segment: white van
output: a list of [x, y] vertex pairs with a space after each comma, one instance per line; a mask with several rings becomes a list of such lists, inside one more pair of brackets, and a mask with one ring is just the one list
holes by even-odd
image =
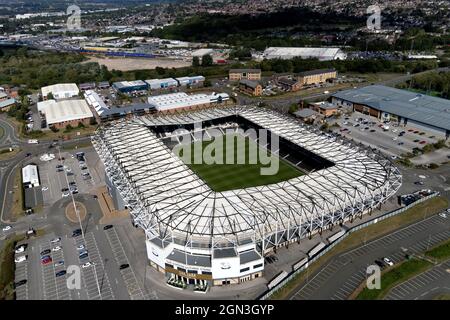
[[29, 139], [28, 142], [28, 144], [39, 144], [39, 141], [36, 139]]

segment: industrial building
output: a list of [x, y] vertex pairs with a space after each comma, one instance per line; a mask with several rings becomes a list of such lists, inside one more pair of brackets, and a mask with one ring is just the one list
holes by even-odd
[[81, 123], [88, 126], [90, 122], [93, 117], [93, 114], [85, 100], [66, 100], [58, 101], [52, 100], [48, 100], [43, 103], [38, 103], [38, 110], [44, 114], [46, 119], [46, 122], [49, 127], [54, 127], [58, 129], [62, 129], [69, 125], [73, 127], [77, 126]]
[[261, 80], [261, 69], [230, 69], [229, 72], [229, 80], [232, 81], [238, 81], [243, 79], [256, 81]]
[[47, 100], [49, 94], [52, 93], [54, 99], [58, 100], [62, 99], [66, 99], [78, 96], [80, 92], [79, 89], [75, 83], [66, 83], [64, 84], [56, 84], [44, 87], [41, 88], [41, 91], [43, 100]]
[[[106, 182], [117, 209], [128, 208], [134, 224], [145, 231], [147, 256], [150, 265], [165, 275], [168, 283], [174, 279], [183, 283], [216, 286], [240, 283], [261, 277], [265, 268], [264, 257], [279, 248], [370, 212], [384, 203], [396, 193], [401, 186], [402, 178], [400, 172], [389, 160], [367, 148], [344, 139], [324, 135], [286, 115], [260, 108], [248, 106], [203, 109], [185, 113], [148, 115], [115, 122], [111, 125], [100, 127], [92, 138], [92, 143], [105, 166]], [[241, 127], [264, 128], [277, 135], [281, 143], [278, 153], [281, 158], [299, 152], [303, 160], [314, 159], [314, 169], [304, 175], [273, 184], [219, 192], [215, 192], [178, 157], [167, 143], [174, 141], [165, 133], [173, 133], [174, 127], [192, 132], [195, 123], [201, 123], [203, 130], [207, 131], [211, 125], [218, 126], [225, 125], [231, 121]]]
[[148, 84], [145, 82], [141, 80], [137, 80], [135, 81], [126, 81], [116, 82], [112, 85], [115, 90], [122, 93], [130, 93], [134, 91], [137, 91], [148, 90]]
[[163, 79], [153, 79], [144, 81], [148, 84], [150, 90], [154, 90], [167, 89], [174, 88], [178, 86], [178, 81], [172, 78], [167, 78]]
[[263, 57], [266, 59], [290, 59], [298, 57], [304, 59], [317, 59], [320, 61], [345, 60], [347, 56], [340, 48], [316, 47], [317, 48], [309, 47], [268, 47], [264, 52]]
[[297, 78], [300, 84], [303, 86], [311, 85], [316, 84], [323, 83], [329, 80], [337, 78], [337, 71], [334, 69], [316, 69], [318, 70], [314, 70], [302, 72], [297, 75]]
[[175, 78], [175, 79], [180, 87], [187, 86], [191, 86], [189, 87], [196, 86], [202, 86], [205, 80], [205, 77], [203, 76], [189, 76], [187, 77], [183, 77]]
[[104, 112], [110, 108], [107, 106], [103, 100], [95, 91], [91, 90], [87, 90], [84, 95], [86, 101], [90, 107], [94, 110], [96, 115], [100, 118]]
[[244, 93], [254, 96], [261, 96], [262, 94], [262, 86], [258, 82], [244, 79], [239, 81], [239, 90]]
[[440, 98], [413, 92], [380, 85], [372, 85], [364, 87], [337, 92], [332, 95], [332, 103], [339, 107], [346, 107], [359, 112], [375, 117], [382, 121], [391, 121], [396, 122], [402, 126], [415, 128], [419, 129], [430, 130], [447, 138], [450, 136], [450, 100]]
[[170, 111], [186, 109], [201, 108], [209, 107], [214, 104], [219, 104], [225, 102], [229, 100], [229, 95], [225, 93], [201, 94], [197, 94], [189, 95], [183, 92], [167, 94], [162, 95], [154, 96], [148, 98], [148, 103], [153, 106], [154, 106], [157, 111]]
[[39, 176], [37, 165], [31, 164], [29, 164], [22, 168], [22, 183], [24, 188], [31, 188], [36, 187], [40, 185], [40, 181]]

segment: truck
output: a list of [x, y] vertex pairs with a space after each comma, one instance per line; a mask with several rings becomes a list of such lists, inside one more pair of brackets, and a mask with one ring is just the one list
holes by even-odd
[[29, 139], [28, 142], [28, 144], [39, 144], [39, 141], [36, 139]]

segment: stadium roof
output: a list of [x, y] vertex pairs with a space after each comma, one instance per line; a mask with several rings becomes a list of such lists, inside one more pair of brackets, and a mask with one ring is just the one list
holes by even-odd
[[343, 91], [332, 94], [332, 96], [355, 103], [366, 105], [375, 109], [416, 121], [439, 128], [450, 130], [450, 100], [445, 99], [394, 88], [380, 85], [373, 85], [360, 88]]
[[309, 58], [317, 58], [320, 60], [324, 60], [345, 59], [346, 55], [342, 52], [340, 48], [316, 47], [269, 47], [264, 51], [264, 55], [267, 59], [282, 58], [289, 59], [294, 57]]
[[45, 115], [48, 125], [62, 122], [82, 119], [89, 118], [93, 117], [93, 114], [89, 108], [85, 100], [66, 100], [62, 101], [51, 103], [45, 106], [45, 107], [42, 111]]
[[[362, 147], [355, 146], [351, 142], [318, 132], [301, 124], [294, 118], [261, 108], [242, 106], [238, 107], [214, 108], [175, 114], [149, 115], [128, 120], [123, 119], [108, 126], [100, 128], [93, 137], [93, 144], [105, 165], [107, 173], [129, 206], [135, 222], [145, 229], [148, 237], [170, 237], [184, 241], [188, 238], [195, 242], [204, 243], [223, 241], [227, 243], [261, 239], [268, 236], [274, 236], [293, 227], [307, 223], [315, 226], [331, 216], [365, 211], [383, 202], [397, 191], [401, 184], [401, 176], [398, 170], [386, 159]], [[334, 163], [333, 166], [278, 183], [216, 193], [179, 158], [164, 143], [149, 127], [173, 124], [191, 124], [210, 119], [217, 119], [234, 115], [238, 115], [307, 150]]]

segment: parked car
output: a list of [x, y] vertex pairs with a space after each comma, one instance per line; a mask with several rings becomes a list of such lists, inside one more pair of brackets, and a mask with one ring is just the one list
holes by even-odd
[[58, 272], [54, 275], [57, 277], [64, 276], [66, 274], [66, 270], [62, 270]]
[[79, 259], [84, 259], [88, 257], [88, 253], [87, 252], [83, 254], [81, 254], [79, 255]]
[[21, 280], [17, 282], [14, 283], [13, 286], [14, 289], [27, 283], [27, 281], [28, 280], [24, 279], [22, 280]]
[[80, 266], [83, 268], [87, 268], [93, 265], [92, 264], [92, 263], [88, 261], [88, 262], [85, 263]]
[[105, 225], [103, 229], [106, 230], [113, 228], [113, 225], [106, 225], [106, 227]]
[[17, 247], [16, 246], [15, 253], [17, 254], [21, 253], [25, 251], [27, 247], [27, 245], [23, 244], [25, 245], [21, 245]]
[[389, 257], [384, 257], [383, 260], [387, 265], [392, 266], [394, 265], [393, 261], [388, 258]]
[[55, 263], [54, 266], [54, 267], [58, 267], [64, 265], [64, 261], [59, 261]]
[[52, 239], [50, 242], [53, 244], [58, 242], [62, 239], [59, 237]]
[[119, 269], [121, 270], [125, 269], [129, 267], [129, 264], [123, 264], [121, 265], [120, 265]]
[[77, 250], [84, 250], [85, 248], [86, 247], [82, 244], [78, 246], [77, 245]]
[[59, 251], [63, 248], [61, 246], [57, 246], [51, 249], [53, 250], [51, 251], [55, 252]]
[[439, 212], [439, 216], [443, 218], [447, 218], [447, 214], [445, 212], [441, 212], [440, 214]]
[[386, 265], [380, 260], [375, 260], [375, 264], [381, 268], [382, 268]]
[[51, 257], [47, 255], [47, 256], [42, 257], [41, 259], [41, 263], [44, 265], [46, 265], [52, 262], [52, 258]]
[[50, 249], [46, 249], [42, 251], [41, 250], [40, 255], [43, 256], [47, 255], [52, 252], [51, 251]]
[[12, 229], [12, 226], [8, 225], [6, 227], [5, 225], [2, 229], [3, 232], [6, 232]]
[[27, 255], [23, 255], [23, 256], [16, 257], [15, 259], [15, 263], [18, 263], [26, 261], [28, 257]]
[[77, 229], [73, 231], [72, 236], [72, 237], [76, 237], [82, 234], [82, 233], [81, 229]]

